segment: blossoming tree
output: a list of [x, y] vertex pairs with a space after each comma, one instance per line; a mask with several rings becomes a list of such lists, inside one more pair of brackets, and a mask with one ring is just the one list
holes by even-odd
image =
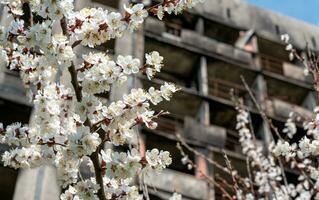
[[[145, 152], [145, 156], [140, 154], [138, 147], [132, 145], [132, 140], [136, 135], [132, 128], [143, 124], [152, 129], [158, 126], [153, 119], [166, 112], [156, 113], [150, 109], [151, 104], [156, 105], [164, 100], [170, 100], [172, 94], [178, 90], [172, 83], [165, 83], [157, 89], [152, 87], [147, 90], [133, 89], [120, 100], [106, 103], [99, 98], [97, 94], [110, 92], [113, 84], [120, 84], [126, 81], [128, 76], [138, 73], [145, 73], [150, 80], [155, 73], [161, 70], [163, 58], [155, 51], [145, 54], [146, 63], [142, 65], [140, 60], [129, 55], [119, 55], [114, 61], [106, 53], [89, 53], [81, 56], [81, 64], [75, 64], [76, 53], [74, 49], [79, 44], [92, 48], [113, 39], [122, 37], [123, 33], [137, 30], [148, 15], [152, 14], [161, 19], [164, 14], [179, 13], [183, 10], [194, 6], [201, 0], [167, 0], [146, 9], [142, 3], [125, 5], [125, 13], [111, 12], [98, 8], [84, 8], [75, 12], [72, 0], [0, 0], [9, 10], [12, 20], [8, 27], [0, 27], [0, 67], [18, 71], [34, 105], [34, 123], [30, 125], [16, 123], [6, 126], [0, 125], [0, 142], [11, 146], [10, 150], [5, 152], [2, 158], [4, 165], [15, 169], [22, 168], [32, 168], [47, 164], [53, 165], [57, 168], [58, 180], [64, 189], [61, 199], [143, 199], [133, 181], [137, 174], [147, 174], [151, 169], [159, 172], [172, 162], [169, 152], [153, 149]], [[79, 166], [83, 160], [89, 161], [89, 166], [95, 176], [89, 179], [83, 180], [79, 176]], [[61, 83], [60, 79], [61, 73], [64, 69], [68, 69], [71, 79], [70, 87]], [[132, 146], [128, 152], [118, 152], [109, 146], [120, 146], [127, 145]], [[175, 194], [172, 199], [180, 199], [179, 195]], [[106, 143], [109, 147], [105, 149]]]

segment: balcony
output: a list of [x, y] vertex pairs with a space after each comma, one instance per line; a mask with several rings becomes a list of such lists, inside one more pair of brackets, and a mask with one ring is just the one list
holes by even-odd
[[148, 37], [167, 44], [176, 46], [181, 48], [186, 49], [195, 53], [212, 57], [224, 60], [224, 61], [236, 64], [244, 68], [248, 68], [250, 69], [257, 70], [253, 65], [253, 59], [251, 53], [245, 51], [240, 49], [234, 48], [233, 46], [202, 35], [193, 30], [183, 28], [177, 25], [170, 25], [156, 19], [152, 18], [148, 18], [145, 23], [145, 35]]
[[[248, 94], [248, 92], [245, 87], [241, 84], [240, 84], [222, 79], [216, 78], [211, 78], [213, 79], [209, 79], [208, 83], [209, 89], [209, 96], [210, 96], [220, 102], [230, 104], [228, 105], [233, 105], [233, 98], [243, 98], [244, 102], [244, 104], [252, 109], [256, 108]], [[253, 94], [256, 94], [255, 90], [252, 89]]]
[[154, 172], [148, 174], [148, 176], [145, 176], [145, 184], [149, 186], [149, 188], [154, 195], [158, 193], [151, 189], [155, 187], [158, 192], [167, 197], [170, 196], [166, 193], [171, 193], [176, 192], [182, 194], [184, 198], [190, 199], [188, 198], [195, 199], [208, 199], [208, 187], [207, 183], [203, 180], [197, 179], [193, 176], [182, 173], [168, 169], [165, 169], [162, 173], [158, 174]]
[[267, 101], [267, 114], [274, 117], [279, 117], [280, 119], [287, 120], [285, 119], [289, 118], [289, 114], [292, 112], [296, 114], [296, 116], [301, 116], [301, 117], [309, 120], [314, 118], [314, 113], [307, 109], [301, 106], [296, 105], [274, 98], [272, 98]]
[[194, 119], [187, 117], [182, 121], [177, 119], [172, 116], [161, 117], [156, 120], [158, 126], [154, 132], [155, 133], [173, 140], [175, 140], [175, 134], [178, 133], [182, 135], [185, 140], [194, 145], [203, 147], [208, 145], [209, 146], [219, 148], [224, 148], [227, 150], [238, 153], [241, 153], [241, 146], [239, 140], [239, 133], [235, 130], [227, 129], [230, 127], [223, 127], [212, 124], [210, 125], [205, 125], [201, 124]]
[[216, 40], [220, 42], [232, 45], [234, 45], [240, 35], [240, 30], [232, 27], [228, 25], [226, 25], [222, 23], [218, 23], [218, 22], [205, 19], [204, 22], [205, 31], [204, 29], [204, 35], [208, 37]]
[[224, 128], [212, 125], [205, 125], [201, 124], [192, 118], [186, 117], [184, 121], [183, 136], [187, 139], [194, 141], [199, 142], [203, 145], [208, 145], [223, 148], [225, 143], [226, 137], [226, 129]]
[[269, 72], [273, 74], [281, 76], [285, 76], [285, 77], [306, 83], [311, 83], [311, 79], [310, 77], [306, 77], [303, 72], [304, 68], [285, 61], [268, 56], [264, 55], [260, 55], [260, 61], [262, 69], [266, 72]]
[[257, 36], [257, 43], [259, 51], [258, 57], [259, 61], [258, 65], [263, 71], [266, 75], [279, 79], [297, 84], [304, 84], [302, 85], [308, 84], [312, 82], [311, 77], [305, 77], [303, 72], [304, 68], [302, 64], [296, 59], [291, 61], [289, 58], [289, 52], [285, 50], [285, 44], [278, 42], [273, 41]]
[[275, 73], [275, 74], [284, 75], [283, 66], [283, 61], [282, 61], [278, 59], [273, 58], [269, 56], [263, 55], [261, 55], [260, 58], [262, 69], [268, 72]]
[[[307, 88], [297, 85], [293, 85], [283, 80], [279, 80], [279, 79], [273, 77], [265, 76], [265, 78], [267, 89], [267, 93], [268, 99], [272, 104], [277, 105], [292, 105], [290, 106], [285, 106], [288, 110], [293, 110], [292, 107], [299, 107], [305, 110], [307, 106], [311, 111], [313, 109], [311, 105], [307, 105], [307, 99], [311, 93], [311, 87]], [[280, 114], [285, 118], [289, 115], [286, 114]]]
[[244, 96], [247, 92], [247, 90], [242, 86], [238, 84], [227, 81], [220, 79], [211, 79], [208, 84], [209, 86], [209, 95], [222, 98], [227, 100], [232, 101], [232, 97], [240, 97]]

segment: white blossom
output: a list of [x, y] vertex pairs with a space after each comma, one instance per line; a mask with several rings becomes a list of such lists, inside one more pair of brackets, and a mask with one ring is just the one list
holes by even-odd
[[182, 195], [177, 193], [173, 193], [173, 195], [168, 199], [171, 200], [182, 200]]
[[162, 97], [167, 100], [169, 101], [171, 97], [174, 92], [178, 91], [178, 89], [174, 84], [168, 83], [165, 82], [164, 85], [162, 85], [160, 89], [161, 91]]
[[142, 4], [135, 4], [134, 6], [130, 7], [123, 6], [125, 7], [126, 12], [130, 14], [130, 29], [133, 30], [140, 26], [139, 25], [143, 23], [145, 18], [148, 16], [148, 12], [144, 9], [144, 5]]
[[294, 137], [293, 136], [297, 133], [297, 129], [296, 125], [293, 120], [292, 118], [293, 114], [290, 114], [290, 116], [286, 123], [285, 124], [285, 128], [283, 129], [283, 133], [286, 133], [290, 139]]
[[119, 55], [117, 59], [117, 64], [122, 67], [124, 73], [127, 74], [135, 73], [139, 72], [139, 69], [140, 63], [139, 59], [133, 59], [132, 56], [123, 56]]

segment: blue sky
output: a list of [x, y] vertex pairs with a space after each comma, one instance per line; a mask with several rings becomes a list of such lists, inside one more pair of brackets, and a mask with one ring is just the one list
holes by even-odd
[[284, 14], [316, 25], [319, 25], [319, 0], [245, 0], [248, 2], [257, 5], [257, 6], [273, 10]]

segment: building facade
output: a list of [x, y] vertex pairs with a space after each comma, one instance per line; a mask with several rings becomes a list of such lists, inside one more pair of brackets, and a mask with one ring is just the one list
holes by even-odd
[[[171, 151], [174, 163], [160, 175], [153, 174], [144, 181], [149, 187], [150, 199], [166, 199], [174, 192], [182, 193], [184, 199], [221, 199], [220, 191], [207, 183], [197, 170], [189, 170], [181, 162], [181, 156], [176, 147], [175, 133], [181, 134], [189, 145], [225, 166], [222, 150], [224, 149], [235, 168], [242, 174], [246, 174], [246, 160], [242, 153], [235, 128], [236, 120], [236, 112], [230, 91], [243, 99], [250, 112], [257, 140], [262, 145], [267, 146], [271, 139], [271, 131], [260, 115], [243, 84], [241, 79], [241, 75], [251, 88], [259, 105], [278, 128], [282, 129], [290, 111], [309, 118], [313, 116], [312, 111], [316, 104], [311, 77], [304, 76], [302, 63], [289, 60], [289, 55], [280, 39], [281, 34], [288, 33], [294, 46], [301, 52], [307, 45], [314, 50], [318, 50], [319, 40], [319, 28], [309, 24], [266, 10], [261, 9], [238, 0], [206, 0], [206, 2], [191, 10], [177, 16], [167, 16], [161, 21], [154, 17], [149, 17], [142, 28], [133, 34], [127, 34], [122, 38], [107, 42], [94, 50], [106, 52], [112, 55], [132, 55], [143, 60], [144, 54], [156, 50], [164, 57], [164, 68], [151, 82], [143, 75], [128, 78], [127, 84], [116, 89], [106, 98], [117, 99], [134, 87], [139, 86], [147, 87], [158, 86], [165, 81], [174, 82], [182, 88], [181, 92], [177, 93], [171, 101], [155, 107], [156, 110], [168, 110], [171, 114], [158, 119], [159, 127], [155, 130], [140, 129], [142, 149], [156, 148]], [[57, 199], [59, 189], [50, 185], [55, 171], [47, 167], [29, 171], [16, 171], [1, 167], [0, 194], [5, 194], [5, 199]], [[28, 122], [32, 109], [16, 73], [5, 70], [1, 73], [0, 86], [0, 120], [6, 125], [15, 121]], [[110, 10], [123, 10], [121, 6], [128, 0], [75, 0], [76, 10], [87, 6], [100, 7]], [[215, 178], [226, 175], [209, 165], [204, 159], [189, 152], [190, 157], [206, 175]], [[2, 26], [7, 23], [4, 8], [0, 7]], [[78, 57], [89, 51], [86, 47], [78, 46]], [[297, 132], [301, 137], [304, 133], [300, 125]], [[295, 175], [287, 169], [288, 177], [293, 179]], [[157, 4], [157, 0], [148, 0], [148, 4]], [[50, 191], [52, 195], [45, 197]]]

